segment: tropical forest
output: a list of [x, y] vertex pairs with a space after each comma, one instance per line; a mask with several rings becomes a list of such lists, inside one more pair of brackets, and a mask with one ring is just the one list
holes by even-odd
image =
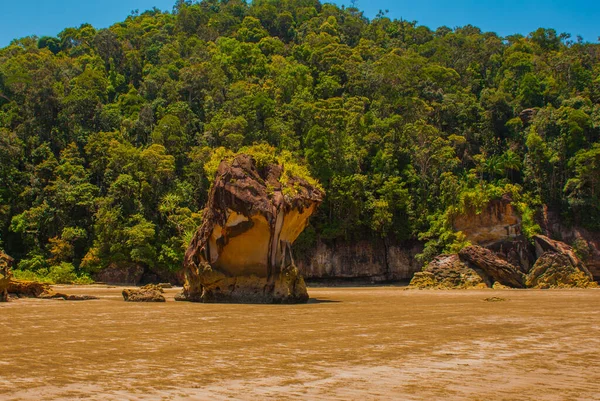
[[423, 245], [416, 259], [425, 264], [440, 253], [456, 253], [470, 244], [467, 237], [452, 227], [453, 216], [483, 207], [508, 193], [522, 220], [523, 235], [530, 239], [541, 231], [537, 217], [544, 209], [553, 210], [564, 225], [577, 225], [591, 231], [600, 231], [600, 44], [542, 27], [526, 35], [499, 36], [470, 25], [459, 27], [426, 27], [414, 21], [388, 18], [386, 10], [368, 20], [359, 9], [305, 0], [216, 0], [178, 1], [171, 11], [134, 11], [123, 21], [101, 30], [88, 24], [66, 28], [55, 37], [23, 37], [0, 49], [0, 247], [14, 258], [16, 278], [87, 284], [98, 271], [134, 263], [162, 277], [181, 270], [186, 249], [203, 219], [203, 211], [220, 162], [248, 153], [258, 160], [274, 160], [312, 181], [326, 196], [295, 245], [296, 256], [313, 249], [316, 243], [383, 241], [387, 243], [418, 242]]

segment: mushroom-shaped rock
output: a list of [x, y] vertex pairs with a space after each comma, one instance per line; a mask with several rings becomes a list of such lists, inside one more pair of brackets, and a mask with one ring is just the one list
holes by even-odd
[[309, 219], [323, 199], [324, 192], [304, 178], [299, 177], [277, 164], [259, 165], [252, 156], [241, 154], [229, 161], [223, 161], [219, 166], [203, 217], [203, 223], [193, 238], [185, 256], [185, 281], [183, 299], [198, 302], [287, 303], [299, 303], [308, 301], [306, 286], [294, 263], [291, 246], [306, 226]]

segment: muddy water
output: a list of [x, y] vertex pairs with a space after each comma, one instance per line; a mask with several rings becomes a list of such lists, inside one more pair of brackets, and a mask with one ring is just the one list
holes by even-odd
[[[73, 302], [28, 299], [0, 305], [0, 400], [140, 400], [301, 399], [368, 400], [391, 399], [409, 400], [438, 399], [498, 400], [600, 400], [600, 290], [530, 291], [408, 291], [394, 287], [372, 288], [310, 288], [311, 304], [294, 306], [272, 305], [210, 305], [173, 302], [174, 290], [168, 290], [167, 304], [132, 304], [121, 301], [120, 288], [60, 288], [62, 292], [99, 295], [100, 301]], [[505, 302], [487, 302], [483, 299], [494, 296], [505, 298]]]

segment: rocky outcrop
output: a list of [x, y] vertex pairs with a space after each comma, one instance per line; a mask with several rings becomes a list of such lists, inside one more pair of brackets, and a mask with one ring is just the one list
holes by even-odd
[[520, 235], [516, 237], [508, 239], [500, 240], [487, 245], [486, 248], [490, 250], [495, 254], [517, 268], [523, 273], [527, 274], [529, 272], [536, 260], [535, 248], [524, 236]]
[[342, 241], [326, 242], [318, 240], [315, 247], [305, 252], [297, 260], [298, 269], [307, 280], [352, 280], [372, 282], [382, 282], [410, 280], [415, 273], [422, 271], [422, 264], [414, 257], [422, 251], [423, 247], [420, 242], [413, 241], [388, 243], [382, 240], [348, 242]]
[[139, 288], [131, 289], [126, 289], [122, 291], [122, 296], [126, 302], [164, 302], [166, 301], [163, 295], [163, 290], [161, 286], [155, 285], [150, 284]]
[[0, 302], [8, 302], [8, 291], [12, 276], [11, 271], [14, 261], [11, 257], [4, 253], [5, 252], [0, 251]]
[[568, 226], [563, 223], [558, 212], [551, 210], [545, 205], [538, 217], [538, 222], [546, 236], [559, 239], [563, 242], [571, 245], [578, 253], [595, 280], [600, 281], [600, 233], [591, 231], [579, 226]]
[[458, 253], [461, 260], [469, 264], [471, 267], [481, 269], [493, 281], [512, 288], [525, 288], [524, 275], [511, 264], [495, 255], [492, 251], [479, 246], [470, 246], [463, 249]]
[[138, 264], [133, 263], [115, 264], [114, 263], [95, 274], [94, 277], [95, 281], [116, 285], [138, 285], [141, 281], [145, 271], [144, 267]]
[[423, 272], [416, 273], [410, 285], [411, 288], [449, 289], [476, 288], [491, 287], [495, 289], [516, 288], [588, 288], [597, 287], [597, 283], [593, 281], [592, 275], [570, 246], [562, 242], [551, 239], [545, 236], [538, 235], [534, 237], [535, 246], [538, 257], [526, 276], [514, 266], [490, 250], [477, 246], [470, 246], [463, 249], [457, 254], [447, 255], [440, 255], [427, 265]]
[[551, 239], [549, 237], [541, 235], [537, 235], [533, 237], [538, 258], [540, 258], [547, 252], [559, 254], [565, 256], [569, 261], [569, 265], [565, 264], [566, 267], [571, 266], [580, 271], [591, 281], [593, 281], [593, 276], [581, 259], [577, 255], [572, 247], [563, 242]]
[[491, 285], [489, 278], [481, 270], [472, 268], [462, 261], [457, 254], [452, 254], [448, 255], [441, 255], [433, 259], [422, 272], [416, 273], [410, 283], [410, 288], [429, 289], [459, 289], [486, 288]]
[[518, 269], [489, 250], [479, 246], [470, 246], [463, 249], [457, 254], [441, 255], [433, 259], [422, 272], [415, 274], [410, 284], [410, 288], [453, 289], [484, 288], [524, 288], [524, 276]]
[[95, 296], [85, 295], [70, 295], [62, 293], [48, 292], [42, 294], [37, 298], [44, 299], [54, 299], [70, 301], [76, 301], [95, 300], [100, 298]]
[[259, 166], [250, 155], [238, 155], [231, 161], [222, 161], [218, 169], [216, 180], [210, 192], [203, 223], [195, 235], [185, 255], [185, 282], [183, 296], [186, 300], [200, 302], [296, 303], [308, 301], [308, 295], [304, 281], [295, 265], [290, 247], [307, 225], [308, 220], [322, 201], [323, 192], [304, 179], [288, 174], [281, 165], [271, 164]]
[[544, 253], [539, 257], [526, 279], [527, 287], [544, 289], [553, 288], [586, 288], [597, 287], [597, 283], [593, 281], [588, 271], [581, 270], [582, 265], [573, 260], [568, 254], [558, 252], [550, 251]]
[[49, 284], [37, 282], [27, 281], [20, 281], [12, 280], [9, 284], [8, 289], [8, 293], [19, 297], [39, 298], [42, 294], [51, 292], [51, 287]]
[[539, 109], [532, 108], [528, 108], [523, 110], [519, 113], [519, 117], [524, 125], [528, 125], [533, 119], [537, 113]]
[[474, 211], [456, 216], [453, 221], [453, 228], [457, 231], [461, 231], [471, 243], [479, 245], [486, 246], [495, 242], [515, 238], [521, 234], [521, 218], [512, 205], [512, 199], [509, 195], [505, 195], [500, 199], [492, 200], [488, 204], [479, 214]]

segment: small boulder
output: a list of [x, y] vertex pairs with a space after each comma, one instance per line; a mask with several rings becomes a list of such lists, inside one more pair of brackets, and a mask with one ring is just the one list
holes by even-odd
[[489, 302], [501, 302], [506, 301], [506, 299], [499, 297], [488, 297], [490, 298], [485, 298], [484, 301]]
[[454, 254], [448, 255], [440, 255], [433, 259], [425, 268], [423, 272], [416, 273], [410, 283], [409, 288], [428, 289], [457, 289], [480, 288], [487, 288], [486, 277], [482, 272], [471, 268], [461, 261], [458, 255]]
[[506, 261], [500, 258], [491, 251], [485, 248], [478, 246], [470, 246], [463, 249], [459, 252], [459, 256], [462, 261], [467, 263], [471, 267], [480, 269], [495, 282], [499, 282], [500, 284], [514, 288], [524, 288], [524, 275], [516, 268]]
[[581, 270], [579, 265], [576, 264], [567, 254], [549, 251], [540, 256], [527, 276], [526, 281], [527, 286], [531, 288], [547, 289], [550, 288], [594, 288], [599, 285], [590, 278], [589, 272]]
[[164, 292], [161, 286], [150, 284], [148, 285], [134, 289], [125, 289], [122, 293], [123, 297], [126, 302], [167, 302], [162, 294]]

